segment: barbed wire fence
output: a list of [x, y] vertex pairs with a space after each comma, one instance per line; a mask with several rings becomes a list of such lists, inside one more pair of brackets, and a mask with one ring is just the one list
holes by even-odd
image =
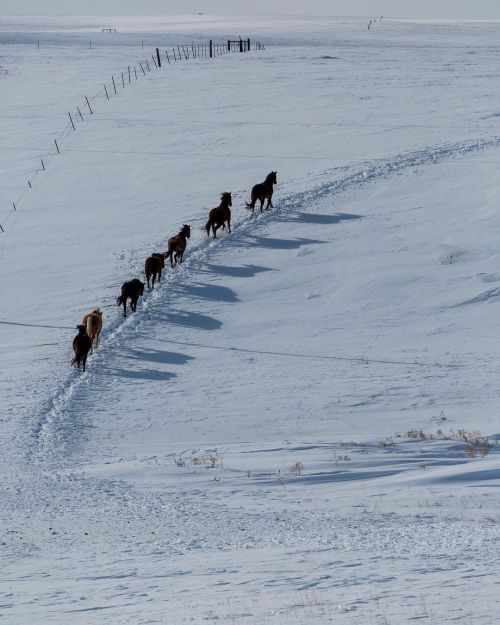
[[[210, 40], [202, 43], [181, 44], [162, 48], [156, 47], [153, 53], [145, 56], [118, 74], [113, 74], [110, 81], [104, 82], [102, 87], [95, 93], [85, 97], [74, 109], [67, 112], [67, 121], [64, 127], [53, 139], [53, 144], [40, 154], [40, 162], [37, 168], [28, 176], [25, 186], [3, 213], [0, 223], [0, 235], [7, 232], [9, 223], [23, 205], [36, 185], [41, 176], [62, 153], [67, 143], [67, 139], [73, 135], [79, 126], [88, 121], [103, 101], [108, 101], [118, 95], [119, 91], [147, 76], [151, 72], [180, 62], [204, 58], [213, 59], [226, 54], [251, 52], [252, 48], [251, 39], [240, 39], [219, 43]], [[253, 50], [264, 50], [265, 46], [258, 41], [254, 43]]]

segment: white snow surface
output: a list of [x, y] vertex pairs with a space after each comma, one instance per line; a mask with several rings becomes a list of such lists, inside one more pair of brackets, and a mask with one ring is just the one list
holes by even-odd
[[[381, 21], [368, 30], [365, 19], [175, 17], [171, 18], [0, 18], [0, 225], [0, 400], [0, 619], [7, 624], [306, 624], [498, 623], [499, 609], [500, 368], [498, 362], [500, 140], [499, 23]], [[160, 287], [145, 293], [136, 313], [124, 320], [116, 304], [122, 282], [143, 275], [144, 258], [161, 250], [185, 222], [193, 227], [183, 265], [165, 270]], [[174, 63], [128, 80], [128, 67], [150, 57], [155, 48], [210, 39], [220, 42], [241, 34], [266, 43], [266, 50]], [[83, 374], [69, 368], [75, 325], [96, 305], [105, 310], [102, 341]], [[233, 192], [233, 232], [208, 241], [202, 226], [223, 191]], [[272, 170], [279, 171], [273, 209], [253, 216], [244, 207], [252, 186]], [[68, 111], [76, 118], [76, 132], [68, 126]], [[117, 26], [116, 38], [99, 30]]]

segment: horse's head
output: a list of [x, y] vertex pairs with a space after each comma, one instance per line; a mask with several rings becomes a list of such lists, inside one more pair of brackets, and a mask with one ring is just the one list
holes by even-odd
[[231, 192], [225, 192], [221, 194], [221, 199], [222, 203], [226, 204], [227, 206], [232, 207], [232, 196]]
[[95, 308], [92, 312], [92, 314], [97, 315], [102, 317], [103, 312], [99, 309], [101, 308]]
[[190, 231], [191, 233], [190, 225], [188, 225], [184, 224], [182, 229], [181, 232], [186, 238], [190, 238]]
[[79, 332], [79, 334], [86, 334], [86, 327], [83, 325], [77, 325], [76, 328]]
[[267, 177], [267, 181], [272, 183], [273, 184], [277, 184], [277, 171], [273, 171], [269, 173]]

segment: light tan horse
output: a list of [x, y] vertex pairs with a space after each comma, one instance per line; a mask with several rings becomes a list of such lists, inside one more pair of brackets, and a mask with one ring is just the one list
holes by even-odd
[[86, 329], [86, 333], [90, 338], [92, 342], [92, 346], [95, 344], [96, 349], [98, 346], [99, 338], [102, 328], [102, 316], [103, 314], [100, 308], [95, 308], [92, 312], [84, 316], [82, 324]]

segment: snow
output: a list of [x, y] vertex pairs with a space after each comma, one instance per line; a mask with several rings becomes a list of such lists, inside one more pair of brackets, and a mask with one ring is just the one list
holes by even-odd
[[[1, 530], [0, 615], [6, 623], [266, 623], [469, 623], [494, 624], [498, 607], [498, 487], [500, 483], [497, 310], [500, 281], [498, 247], [498, 23], [385, 21], [367, 31], [365, 20], [184, 17], [97, 19], [2, 18], [0, 167], [2, 171], [0, 261]], [[267, 43], [266, 50], [173, 64], [135, 78], [107, 102], [102, 86], [161, 45], [187, 43], [201, 35], [223, 40], [234, 33]], [[185, 223], [193, 227], [183, 266], [166, 270], [160, 287], [144, 295], [137, 314], [124, 320], [115, 304], [122, 282], [143, 275], [143, 261]], [[102, 341], [85, 374], [70, 370], [71, 341], [82, 316], [98, 305], [105, 311]], [[233, 232], [208, 241], [202, 229], [209, 211], [227, 189], [233, 192]], [[275, 209], [253, 216], [244, 207], [252, 185], [276, 168]], [[82, 105], [87, 94], [95, 112], [70, 131], [66, 113]], [[103, 23], [117, 25], [119, 36], [98, 38]], [[48, 168], [32, 178], [42, 156]], [[62, 155], [56, 155], [52, 138], [59, 137]]]

